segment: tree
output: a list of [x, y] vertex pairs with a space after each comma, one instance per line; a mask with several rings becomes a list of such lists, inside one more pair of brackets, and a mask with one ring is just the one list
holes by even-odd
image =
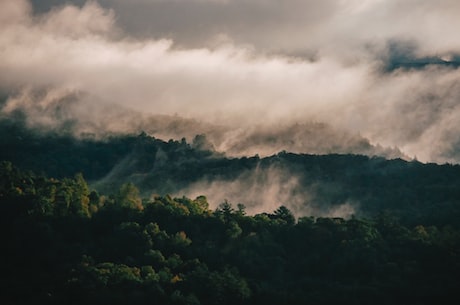
[[238, 203], [237, 206], [237, 212], [236, 210], [237, 215], [241, 216], [245, 216], [246, 214], [246, 208], [244, 204], [240, 203]]
[[139, 195], [139, 189], [136, 187], [131, 183], [126, 183], [121, 186], [115, 198], [116, 202], [120, 207], [137, 210], [143, 210], [142, 201]]
[[231, 203], [230, 204], [227, 200], [223, 200], [225, 201], [219, 205], [214, 214], [225, 221], [229, 221], [230, 220], [232, 215], [234, 212], [234, 210]]
[[72, 213], [76, 215], [88, 217], [90, 215], [89, 208], [90, 199], [89, 198], [90, 191], [86, 181], [81, 173], [76, 174], [72, 184], [73, 191], [72, 195], [72, 199], [70, 207], [72, 211]]
[[286, 207], [284, 206], [280, 206], [279, 208], [274, 211], [274, 217], [275, 219], [279, 219], [285, 222], [286, 224], [291, 225], [295, 224], [295, 218], [291, 211]]
[[213, 145], [206, 137], [206, 135], [202, 134], [198, 135], [196, 135], [192, 143], [192, 147], [198, 150], [214, 152], [215, 150], [214, 146]]
[[242, 230], [241, 228], [236, 221], [231, 221], [226, 224], [226, 230], [225, 232], [228, 237], [232, 239], [234, 239], [240, 236], [242, 232]]

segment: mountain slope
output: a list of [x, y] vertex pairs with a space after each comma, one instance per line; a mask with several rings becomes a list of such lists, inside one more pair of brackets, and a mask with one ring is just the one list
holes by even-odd
[[431, 224], [457, 224], [456, 217], [460, 216], [460, 165], [449, 165], [425, 164], [415, 161], [409, 162], [399, 159], [387, 160], [383, 158], [354, 155], [311, 155], [282, 152], [265, 158], [254, 157], [228, 158], [214, 151], [203, 135], [197, 136], [191, 144], [184, 141], [164, 141], [145, 135], [123, 135], [108, 137], [103, 140], [84, 138], [77, 139], [72, 136], [53, 133], [37, 133], [14, 121], [3, 121], [1, 129], [0, 159], [11, 161], [21, 168], [59, 178], [72, 176], [80, 172], [98, 191], [110, 193], [125, 183], [134, 183], [144, 196], [159, 194], [187, 195], [193, 197], [205, 194], [214, 208], [225, 200], [246, 205], [248, 212], [253, 214], [272, 210], [281, 205], [287, 206], [298, 216], [308, 215], [349, 217], [353, 215], [369, 217], [385, 211], [390, 211], [402, 219], [413, 224], [420, 222]]

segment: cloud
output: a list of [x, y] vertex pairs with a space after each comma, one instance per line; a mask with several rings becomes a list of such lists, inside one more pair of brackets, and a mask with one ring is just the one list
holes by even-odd
[[115, 10], [119, 24], [129, 33], [138, 37], [167, 38], [174, 40], [176, 44], [187, 48], [204, 46], [209, 47], [224, 37], [238, 45], [245, 44], [251, 45], [260, 50], [311, 56], [316, 53], [348, 53], [347, 56], [355, 56], [364, 45], [383, 45], [387, 39], [412, 40], [420, 44], [420, 52], [436, 54], [458, 50], [459, 44], [456, 33], [460, 21], [457, 17], [460, 10], [460, 4], [454, 0], [429, 1], [425, 0], [408, 0], [403, 2], [396, 0], [325, 0], [320, 2], [312, 0], [287, 0], [282, 2], [274, 0], [234, 0], [230, 1], [212, 0], [155, 0], [151, 1], [139, 0], [100, 0], [101, 5]]
[[157, 138], [180, 140], [185, 137], [191, 145], [200, 149], [212, 149], [229, 157], [258, 156], [268, 156], [284, 151], [315, 154], [344, 153], [361, 154], [371, 156], [383, 156], [389, 158], [409, 158], [396, 148], [385, 148], [379, 145], [372, 145], [367, 139], [344, 130], [339, 130], [327, 124], [311, 122], [301, 124], [289, 122], [274, 125], [270, 124], [241, 127], [230, 123], [213, 124], [194, 119], [188, 119], [175, 115], [147, 115], [122, 107], [96, 100], [81, 92], [65, 89], [44, 88], [40, 90], [31, 88], [25, 88], [18, 94], [10, 97], [2, 109], [3, 115], [10, 115], [19, 110], [26, 115], [28, 127], [42, 131], [63, 132], [79, 137], [89, 137], [97, 139], [103, 139], [110, 135], [117, 134], [138, 134], [145, 132]]
[[[1, 0], [0, 8], [0, 89], [11, 94], [3, 111], [12, 111], [15, 107], [27, 110], [34, 121], [45, 113], [49, 116], [55, 110], [45, 101], [67, 101], [67, 116], [101, 127], [111, 122], [106, 118], [118, 107], [130, 109], [126, 117], [114, 115], [120, 121], [111, 123], [116, 130], [133, 130], [132, 125], [139, 126], [132, 113], [141, 112], [145, 115], [178, 115], [208, 124], [233, 126], [246, 130], [264, 129], [257, 136], [247, 135], [255, 141], [264, 135], [277, 134], [283, 137], [292, 129], [285, 127], [275, 133], [277, 126], [293, 126], [297, 123], [324, 122], [333, 130], [343, 130], [346, 139], [368, 138], [370, 145], [397, 146], [410, 156], [416, 155], [422, 161], [459, 162], [459, 135], [455, 122], [460, 117], [458, 84], [459, 70], [454, 66], [429, 64], [409, 69], [402, 67], [388, 70], [388, 61], [400, 58], [455, 58], [460, 51], [456, 30], [459, 26], [457, 1], [361, 1], [329, 0], [320, 2], [293, 0], [285, 1], [140, 1], [102, 0], [98, 3], [77, 1], [79, 5], [41, 6], [41, 13], [34, 13], [31, 4], [25, 0], [11, 1]], [[69, 94], [84, 103], [72, 103], [63, 97]], [[308, 143], [301, 140], [298, 133], [293, 136], [296, 143]], [[238, 146], [227, 141], [229, 148]]]
[[28, 21], [27, 20], [32, 11], [32, 6], [26, 1], [13, 1], [1, 0], [0, 3], [2, 9], [0, 12], [0, 24], [15, 24]]
[[[314, 113], [320, 104], [338, 102], [360, 85], [368, 67], [356, 67], [344, 68], [333, 60], [326, 60], [316, 63], [294, 62], [282, 57], [261, 56], [243, 48], [227, 45], [214, 50], [204, 48], [181, 50], [174, 49], [170, 40], [149, 40], [137, 41], [126, 38], [115, 40], [108, 36], [112, 33], [109, 29], [114, 17], [92, 1], [81, 9], [65, 6], [38, 17], [31, 16], [24, 22], [17, 24], [6, 23], [2, 29], [2, 57], [0, 67], [4, 72], [0, 78], [1, 83], [6, 87], [40, 86], [63, 87], [81, 91], [107, 101], [115, 101], [139, 110], [160, 113], [182, 112], [191, 117], [206, 118], [217, 121], [223, 117], [234, 119], [242, 117], [247, 121], [259, 121], [263, 118], [281, 118], [298, 110]], [[95, 16], [99, 20], [93, 24], [87, 22]], [[67, 20], [72, 20], [73, 26], [62, 25]], [[328, 90], [333, 82], [335, 90]]]
[[[305, 215], [320, 217], [339, 217], [348, 218], [357, 213], [358, 207], [358, 203], [344, 202], [340, 204], [328, 202], [326, 198], [318, 196], [315, 185], [307, 186], [301, 182], [301, 177], [285, 169], [274, 166], [266, 167], [258, 166], [253, 170], [249, 170], [243, 173], [234, 180], [218, 180], [208, 181], [204, 180], [196, 182], [184, 189], [176, 192], [179, 197], [184, 195], [193, 198], [205, 194], [207, 198], [211, 208], [217, 208], [221, 202], [228, 199], [235, 207], [239, 202], [245, 205], [247, 213], [252, 215], [265, 212], [272, 212], [282, 205], [291, 210], [296, 217], [307, 216]], [[322, 183], [321, 188], [324, 190], [332, 187]]]
[[[99, 0], [100, 5], [116, 12], [118, 24], [132, 36], [157, 39], [166, 38], [174, 40], [176, 44], [186, 48], [211, 47], [224, 38], [238, 45], [250, 45], [261, 51], [271, 51], [310, 56], [326, 53], [357, 58], [364, 55], [370, 46], [382, 48], [389, 39], [415, 42], [418, 46], [419, 55], [447, 55], [444, 53], [457, 52], [460, 46], [456, 31], [460, 25], [458, 17], [460, 5], [456, 0], [431, 1], [427, 0], [409, 0], [402, 2], [398, 0], [325, 0], [320, 2], [312, 0], [286, 0], [282, 2], [275, 0], [135, 0]], [[51, 10], [59, 1], [54, 0], [33, 0], [34, 7], [42, 11]], [[82, 7], [84, 0], [74, 0], [70, 1]]]
[[460, 120], [460, 70], [447, 67], [430, 66], [421, 70], [397, 71], [385, 76], [381, 76], [379, 80], [366, 94], [366, 102], [361, 102], [355, 111], [361, 116], [354, 122], [359, 125], [358, 129], [366, 130], [361, 134], [383, 145], [396, 145], [408, 154], [419, 158], [424, 161], [457, 162], [458, 152], [452, 153], [454, 143], [458, 143], [459, 138], [457, 134], [458, 128], [453, 122]]

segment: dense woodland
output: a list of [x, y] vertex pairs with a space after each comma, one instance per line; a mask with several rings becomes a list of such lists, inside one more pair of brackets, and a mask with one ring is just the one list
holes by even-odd
[[160, 196], [142, 200], [135, 185], [126, 184], [109, 196], [91, 191], [81, 175], [58, 180], [20, 171], [10, 163], [4, 161], [1, 165], [0, 189], [4, 263], [2, 275], [4, 292], [16, 303], [82, 304], [334, 304], [456, 304], [453, 298], [460, 284], [460, 230], [452, 226], [404, 226], [390, 215], [383, 213], [372, 219], [351, 219], [302, 217], [296, 220], [288, 209], [282, 206], [271, 213], [246, 216], [244, 206], [223, 202], [216, 210], [210, 210], [205, 196], [194, 199]]
[[[358, 203], [355, 216], [371, 218], [383, 212], [389, 212], [404, 224], [411, 226], [421, 224], [441, 226], [445, 225], [460, 226], [460, 166], [449, 164], [425, 164], [414, 160], [409, 162], [400, 159], [388, 160], [383, 158], [358, 155], [312, 155], [283, 152], [264, 158], [257, 156], [237, 158], [229, 158], [213, 149], [202, 134], [187, 142], [185, 138], [180, 141], [170, 140], [166, 142], [143, 133], [138, 135], [111, 135], [99, 140], [88, 135], [77, 138], [71, 134], [72, 124], [68, 122], [69, 134], [64, 127], [58, 132], [50, 130], [46, 132], [28, 128], [24, 117], [19, 112], [16, 117], [0, 117], [0, 160], [10, 161], [21, 170], [30, 170], [43, 176], [61, 179], [81, 173], [94, 190], [106, 194], [111, 194], [123, 184], [132, 183], [140, 190], [141, 197], [149, 198], [153, 194], [176, 194], [193, 183], [203, 181], [235, 181], [256, 170], [262, 173], [273, 169], [286, 175], [299, 177], [299, 185], [289, 191], [297, 194], [310, 196], [308, 204], [319, 210], [337, 206], [345, 202]], [[269, 181], [255, 181], [259, 183], [269, 185]], [[222, 202], [226, 199], [232, 202], [232, 198], [221, 198]], [[234, 203], [249, 204], [243, 200]], [[289, 206], [288, 201], [279, 204]], [[214, 207], [221, 202], [213, 202]]]
[[[348, 155], [298, 155], [283, 152], [267, 158], [252, 157], [232, 159], [208, 149], [205, 136], [199, 136], [189, 144], [185, 140], [165, 142], [146, 135], [114, 136], [99, 140], [52, 133], [40, 134], [24, 127], [21, 121], [2, 119], [0, 142], [0, 213], [3, 248], [2, 281], [2, 299], [10, 299], [15, 304], [345, 304], [457, 304], [456, 297], [460, 281], [460, 167], [456, 165], [441, 165]], [[317, 202], [332, 205], [348, 197], [361, 201], [361, 213], [349, 219], [306, 216], [296, 218], [285, 205], [266, 213], [247, 216], [244, 203], [224, 201], [215, 209], [211, 209], [205, 195], [192, 199], [167, 195], [176, 185], [183, 186], [199, 179], [237, 179], [241, 172], [257, 167], [281, 167], [294, 173], [305, 173], [302, 182], [306, 185], [313, 183], [331, 186], [318, 193]], [[94, 183], [110, 174], [111, 180], [103, 185]], [[126, 166], [114, 173], [114, 168], [124, 161]]]

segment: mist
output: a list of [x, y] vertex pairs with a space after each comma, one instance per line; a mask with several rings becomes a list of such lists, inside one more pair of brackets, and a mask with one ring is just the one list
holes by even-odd
[[258, 166], [253, 170], [249, 170], [239, 175], [236, 179], [228, 180], [221, 179], [209, 181], [205, 179], [194, 183], [186, 188], [181, 190], [175, 194], [179, 197], [184, 195], [188, 197], [193, 198], [205, 194], [212, 209], [216, 208], [223, 202], [227, 200], [235, 207], [239, 202], [245, 205], [247, 214], [253, 215], [265, 212], [272, 212], [281, 206], [285, 206], [297, 217], [307, 216], [324, 217], [339, 217], [347, 219], [359, 212], [359, 203], [354, 201], [338, 203], [328, 202], [326, 196], [318, 197], [318, 190], [321, 189], [333, 193], [337, 186], [329, 185], [322, 183], [321, 185], [317, 184], [307, 186], [301, 181], [302, 177], [285, 169], [272, 166], [267, 168]]
[[[55, 6], [53, 1], [37, 2], [1, 0], [0, 5], [0, 90], [9, 95], [2, 108], [4, 115], [20, 110], [26, 113], [30, 126], [56, 126], [57, 122], [71, 122], [72, 130], [87, 134], [110, 132], [127, 133], [145, 129], [152, 135], [160, 137], [188, 137], [205, 133], [217, 149], [232, 154], [269, 154], [282, 149], [308, 153], [351, 152], [392, 157], [405, 156], [427, 162], [460, 162], [459, 109], [459, 70], [455, 61], [460, 51], [457, 35], [459, 4], [455, 1], [387, 1], [293, 1], [281, 5], [271, 1], [131, 1], [93, 1]], [[177, 116], [186, 120], [182, 128], [147, 127], [152, 115], [170, 122]], [[141, 12], [169, 13], [170, 19], [145, 17]], [[418, 66], [409, 64], [427, 58], [434, 59]], [[311, 130], [323, 130], [310, 139], [305, 141]], [[192, 26], [190, 20], [202, 20], [199, 28]], [[185, 9], [191, 13], [186, 19], [179, 11]]]
[[[389, 159], [398, 158], [411, 159], [395, 147], [385, 147], [373, 144], [364, 137], [345, 130], [340, 130], [326, 123], [307, 121], [303, 123], [291, 122], [256, 124], [249, 126], [234, 125], [224, 122], [217, 124], [195, 119], [181, 117], [177, 115], [151, 115], [123, 107], [102, 102], [96, 103], [84, 93], [66, 90], [47, 89], [33, 90], [28, 88], [13, 96], [8, 99], [2, 109], [3, 116], [12, 116], [16, 112], [22, 113], [26, 118], [26, 123], [30, 129], [43, 132], [60, 133], [69, 134], [77, 138], [88, 138], [98, 140], [104, 140], [107, 136], [129, 134], [138, 135], [143, 132], [158, 139], [169, 140], [185, 140], [194, 147], [201, 150], [211, 150], [229, 157], [241, 157], [258, 155], [262, 157], [273, 155], [281, 151], [287, 151], [297, 153], [324, 154], [332, 153], [357, 154], [372, 156], [383, 156]], [[195, 143], [199, 138], [202, 143]]]

